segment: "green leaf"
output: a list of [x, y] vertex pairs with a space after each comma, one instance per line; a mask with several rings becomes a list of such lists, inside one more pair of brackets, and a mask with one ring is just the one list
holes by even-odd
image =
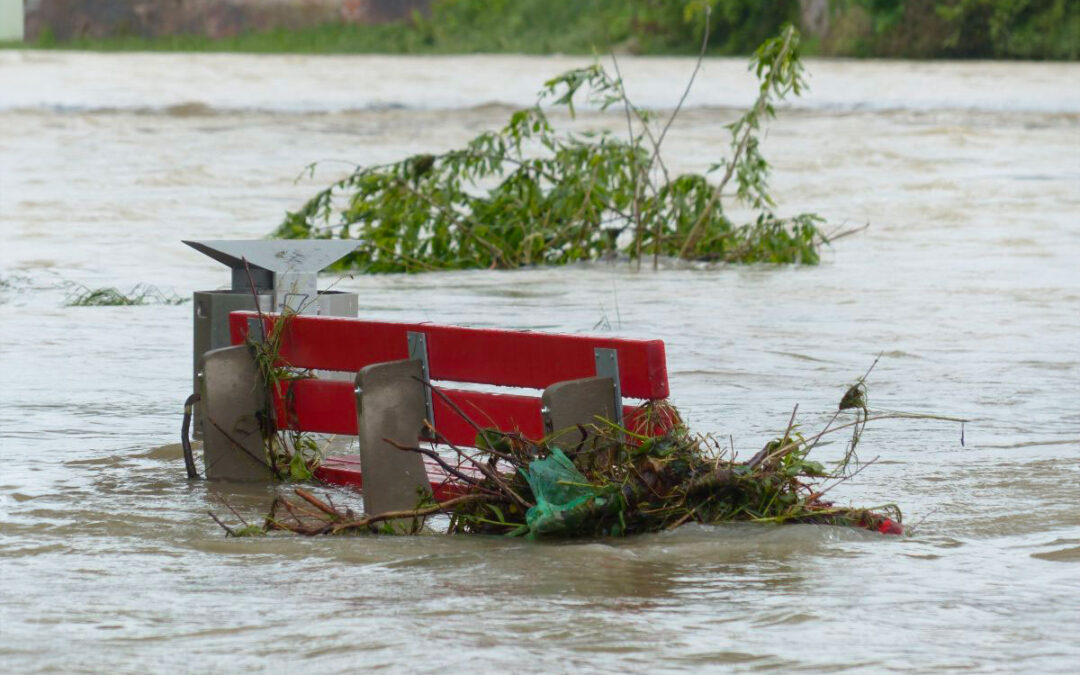
[[306, 481], [311, 479], [313, 474], [308, 467], [300, 451], [293, 453], [289, 463], [289, 470], [291, 479], [297, 481]]

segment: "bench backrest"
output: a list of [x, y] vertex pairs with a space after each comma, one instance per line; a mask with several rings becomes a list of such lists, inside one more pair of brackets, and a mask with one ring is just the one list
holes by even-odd
[[[420, 324], [377, 322], [346, 318], [300, 315], [291, 317], [282, 339], [280, 355], [285, 363], [298, 368], [355, 373], [368, 365], [409, 358], [409, 332], [424, 334], [430, 379], [439, 382], [443, 392], [480, 426], [520, 431], [534, 440], [544, 436], [540, 397], [442, 388], [441, 383], [454, 382], [542, 389], [559, 382], [596, 375], [595, 349], [616, 350], [621, 391], [624, 397], [652, 400], [667, 398], [668, 388], [664, 343], [660, 340], [635, 340]], [[357, 433], [354, 388], [353, 382], [318, 378], [294, 382], [287, 408], [284, 395], [276, 396], [278, 421], [298, 430], [352, 435]], [[433, 425], [452, 443], [471, 446], [476, 431], [440, 397], [432, 397]], [[235, 345], [244, 343], [251, 324], [257, 326], [258, 313], [241, 311], [230, 314], [231, 341]], [[279, 317], [268, 313], [264, 316], [266, 332]], [[634, 406], [623, 408], [629, 414]]]

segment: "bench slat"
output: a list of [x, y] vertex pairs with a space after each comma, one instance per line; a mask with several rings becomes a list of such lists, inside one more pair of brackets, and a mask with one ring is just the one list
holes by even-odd
[[[357, 435], [354, 386], [352, 382], [317, 379], [306, 379], [292, 382], [292, 407], [295, 414], [291, 419], [287, 413], [286, 401], [287, 396], [279, 392], [275, 397], [276, 414], [280, 427], [319, 433], [350, 435]], [[440, 389], [477, 424], [485, 428], [497, 427], [504, 430], [517, 430], [530, 439], [539, 441], [544, 435], [541, 411], [541, 401], [539, 397], [446, 389]], [[434, 395], [433, 403], [437, 429], [452, 443], [459, 446], [473, 446], [476, 435], [475, 430], [440, 397]], [[634, 416], [637, 407], [624, 405], [624, 414], [630, 429], [635, 431], [639, 424]]]
[[[327, 434], [356, 435], [357, 431], [354, 386], [352, 382], [315, 379], [292, 382], [292, 405], [294, 417], [287, 415], [286, 395], [275, 395], [276, 414], [280, 427]], [[539, 398], [527, 396], [439, 389], [481, 427], [496, 427], [506, 430], [518, 430], [530, 438], [538, 439], [544, 436]], [[440, 397], [434, 396], [432, 401], [438, 430], [454, 445], [473, 446], [476, 431]]]
[[[431, 379], [541, 389], [554, 383], [588, 376], [595, 372], [594, 348], [617, 349], [622, 395], [633, 398], [662, 399], [669, 395], [664, 344], [661, 340], [637, 340], [416, 324], [363, 321], [349, 318], [314, 316], [294, 316], [282, 345], [281, 356], [290, 365], [301, 368], [354, 372], [370, 364], [408, 358], [407, 333], [413, 331], [426, 334]], [[230, 316], [232, 344], [241, 344], [246, 336], [248, 318], [258, 318], [256, 312], [233, 312]], [[276, 315], [266, 315], [268, 323], [277, 319]]]

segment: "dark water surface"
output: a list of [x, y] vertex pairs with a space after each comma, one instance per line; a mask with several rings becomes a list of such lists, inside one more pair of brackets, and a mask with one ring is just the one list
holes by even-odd
[[[314, 181], [292, 181], [309, 160], [340, 158], [366, 163], [451, 147], [500, 122], [546, 77], [576, 60], [510, 58], [422, 59], [48, 54], [1, 52], [0, 65], [0, 370], [7, 379], [0, 395], [0, 667], [7, 671], [341, 671], [368, 667], [427, 672], [458, 664], [483, 671], [697, 671], [709, 669], [1075, 671], [1080, 655], [1080, 108], [1077, 65], [816, 62], [811, 94], [772, 126], [766, 143], [782, 213], [815, 210], [836, 224], [872, 226], [835, 244], [819, 267], [631, 270], [621, 265], [345, 279], [337, 288], [357, 291], [364, 317], [661, 338], [667, 343], [673, 398], [695, 429], [731, 438], [744, 457], [781, 432], [795, 403], [811, 430], [827, 420], [846, 386], [884, 352], [869, 382], [873, 406], [969, 417], [964, 446], [956, 423], [887, 421], [865, 432], [862, 458], [881, 460], [833, 493], [841, 503], [899, 504], [916, 530], [904, 539], [823, 527], [695, 527], [627, 540], [542, 544], [474, 538], [226, 539], [205, 512], [226, 513], [222, 498], [253, 519], [267, 508], [274, 490], [186, 483], [176, 441], [190, 376], [191, 305], [96, 308], [63, 307], [70, 284], [121, 287], [150, 282], [179, 295], [228, 283], [226, 270], [179, 244], [181, 238], [258, 238], [341, 168], [329, 163]], [[739, 61], [706, 63], [702, 92], [675, 128], [666, 152], [674, 169], [701, 170], [723, 154], [732, 107], [754, 95]], [[630, 92], [647, 105], [673, 102], [691, 63], [680, 59], [626, 60]], [[584, 124], [619, 127], [621, 119], [586, 114]], [[822, 461], [838, 456], [840, 442], [819, 449]]]

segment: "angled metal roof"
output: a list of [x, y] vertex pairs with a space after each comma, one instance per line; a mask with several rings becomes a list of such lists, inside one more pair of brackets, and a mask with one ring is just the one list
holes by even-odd
[[244, 259], [252, 266], [265, 269], [278, 274], [287, 273], [318, 272], [356, 249], [360, 242], [354, 240], [236, 240], [182, 241], [187, 245], [233, 269], [244, 269]]

